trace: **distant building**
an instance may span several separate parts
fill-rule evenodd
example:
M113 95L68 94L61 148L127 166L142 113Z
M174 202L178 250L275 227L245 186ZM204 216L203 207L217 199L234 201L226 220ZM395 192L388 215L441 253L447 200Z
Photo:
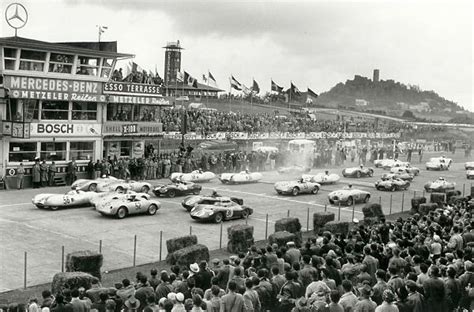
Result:
M363 107L368 106L369 102L363 99L355 99L355 105L358 106Z
M409 107L410 109L421 113L422 112L427 112L431 111L431 108L427 102L420 102L420 103L416 105L412 105Z
M166 46L164 47L165 51L164 84L167 85L176 84L178 75L181 69L181 50L183 49L180 45L179 39L177 42L168 42Z
M373 82L379 82L379 69L374 69L373 74Z

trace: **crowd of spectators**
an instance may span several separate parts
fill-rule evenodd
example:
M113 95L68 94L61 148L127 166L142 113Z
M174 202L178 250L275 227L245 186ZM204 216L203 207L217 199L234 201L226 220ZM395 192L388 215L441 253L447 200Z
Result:
M12 304L0 307L9 312L76 312L94 312L213 311L270 311L301 312L305 311L350 312L437 312L472 311L474 307L474 265L472 261L474 242L474 223L469 197L422 216L417 214L405 219L399 218L391 223L383 217L371 225L355 224L347 234L321 231L307 239L300 247L289 241L286 246L268 245L264 248L251 247L247 252L221 259L190 264L187 268L172 266L170 270L151 269L150 275L138 272L134 278L117 281L113 287L103 287L97 282L89 289L65 289L61 293L52 295L48 290L44 291L42 303L33 297L27 304Z

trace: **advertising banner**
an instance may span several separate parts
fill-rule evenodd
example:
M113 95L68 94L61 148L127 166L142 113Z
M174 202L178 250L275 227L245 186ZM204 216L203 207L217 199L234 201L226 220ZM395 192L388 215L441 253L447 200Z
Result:
M160 89L158 85L150 84L144 84L125 82L121 82L111 81L103 84L103 94L126 94L133 95L154 96L161 95Z
M42 122L40 123L31 123L30 128L30 135L33 137L69 137L88 136L92 136L96 137L101 135L101 124L86 124L58 123L54 123Z

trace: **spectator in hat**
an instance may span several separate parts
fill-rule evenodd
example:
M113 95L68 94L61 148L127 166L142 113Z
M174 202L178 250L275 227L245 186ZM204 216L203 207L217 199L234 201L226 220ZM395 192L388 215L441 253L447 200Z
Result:
M204 260L199 263L199 270L200 271L195 274L195 282L196 287L203 289L207 289L211 287L211 280L213 276L213 273L208 269L207 262Z
M185 312L186 310L184 304L185 298L183 294L179 292L175 295L175 302L172 310L170 311L173 312Z
M366 284L359 288L359 292L360 296L358 301L354 307L354 312L374 312L377 306L377 304L373 301L370 298L372 292L369 284Z
M140 301L133 296L130 296L125 302L123 311L126 312L138 312L139 310L140 305Z

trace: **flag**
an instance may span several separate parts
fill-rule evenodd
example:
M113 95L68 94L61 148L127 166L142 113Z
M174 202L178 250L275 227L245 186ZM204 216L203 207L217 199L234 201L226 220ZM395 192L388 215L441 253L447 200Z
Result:
M309 88L307 88L307 97L311 99L316 99L318 96L318 94L317 94Z
M260 91L260 89L258 83L254 80L253 81L252 91L256 93L257 95Z
M98 26L99 28L99 33L101 34L105 32L106 29L107 31L108 27L106 26Z
M155 76L156 78L160 78L161 80L161 78L157 70L157 66L155 64Z
M301 94L301 93L297 87L291 82L291 85L290 90L292 97L293 95L300 96Z
M198 88L198 84L197 79L194 79L192 85L192 87L197 88Z
M243 84L241 84L241 89L244 93L246 95L250 94L252 91L252 90L248 88L248 87Z
M184 72L184 83L189 84L187 85L192 86L196 88L197 88L197 79L196 79L189 74L185 71Z
M207 83L207 79L204 73L202 76L203 83L204 82L206 85Z
M211 84L211 82L215 85L217 85L215 78L213 76L209 71L208 74L208 80Z
M184 82L184 76L182 72L178 72L177 75L177 81L182 82Z
M242 86L240 82L238 82L232 75L230 79L231 88L235 88L233 89L240 91L242 90Z
M271 81L271 91L274 91L280 93L283 91L283 87L278 86L272 79Z

